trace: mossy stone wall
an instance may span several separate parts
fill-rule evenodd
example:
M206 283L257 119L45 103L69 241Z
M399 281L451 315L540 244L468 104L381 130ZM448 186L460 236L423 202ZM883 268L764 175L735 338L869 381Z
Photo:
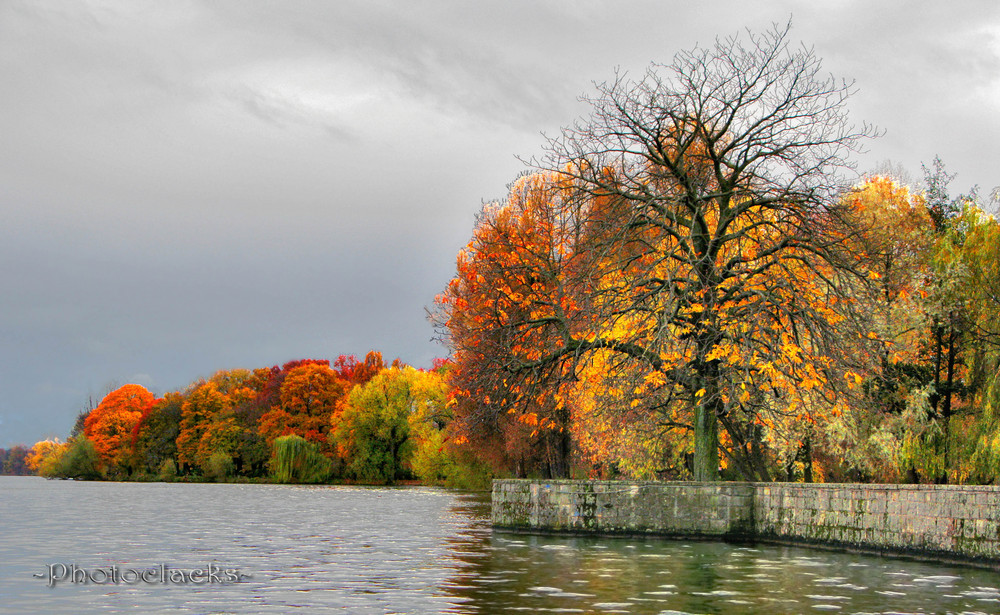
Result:
M713 538L786 542L888 553L902 553L948 559L1000 562L1000 488L989 486L955 486L856 484L647 482L633 481L509 480L493 482L492 521L496 528L525 531L671 536L681 538Z

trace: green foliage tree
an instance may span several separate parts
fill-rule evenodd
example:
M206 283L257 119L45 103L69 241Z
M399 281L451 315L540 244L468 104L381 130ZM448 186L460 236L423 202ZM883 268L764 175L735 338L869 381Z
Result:
M959 221L963 231L961 254L966 275L964 286L967 298L966 326L964 333L969 347L965 354L964 390L967 403L961 423L966 429L955 430L950 442L956 452L953 460L961 467L955 473L960 480L965 479L980 483L996 483L1000 478L1000 224L972 200L966 206Z
M342 413L334 416L330 439L344 463L347 476L362 482L376 484L390 484L406 476L410 469L412 446L410 439L410 417L422 403L429 403L415 382L415 369L407 367L385 369L365 384L352 389Z
M421 371L406 367L396 376L408 384L411 409L408 418L410 439L412 447L411 470L423 483L451 486L460 486L469 482L470 468L464 467L451 441L453 436L449 429L455 416L449 406L448 391L444 370Z
M992 482L996 472L991 466L998 453L997 421L990 384L995 373L996 324L1000 319L1000 304L992 300L1000 289L996 280L1000 242L996 220L986 214L975 193L952 200L946 190L951 177L937 158L932 170L925 168L925 190L918 194L885 178L871 178L845 196L859 216L872 218L850 242L851 248L862 254L871 279L852 287L847 305L852 316L842 329L841 344L852 347L853 368L863 382L857 395L846 399L843 414L824 427L821 437L828 452L838 455L853 474L834 473L830 478L889 481Z
M43 461L41 471L42 476L57 478L71 478L81 480L99 480L103 478L100 457L93 443L82 433L71 438L64 447L49 459Z
M176 440L180 432L180 424L185 396L177 391L166 394L147 408L133 430L132 445L136 462L146 473L156 475L166 460L176 460L177 454Z
M326 481L332 472L332 461L320 453L317 445L298 435L292 434L278 437L274 441L272 448L271 468L273 481L281 483L318 483Z

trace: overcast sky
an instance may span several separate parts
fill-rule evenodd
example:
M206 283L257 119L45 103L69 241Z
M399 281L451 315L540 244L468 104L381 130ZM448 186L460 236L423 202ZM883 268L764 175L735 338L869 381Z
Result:
M454 273L456 251L468 241L481 201L503 197L506 185L525 167L514 157L538 154L543 138L587 111L577 98L620 68L638 74L652 61L669 62L675 52L748 28L758 30L793 19L792 39L813 47L833 75L855 80L859 91L850 104L853 120L873 122L886 132L859 161L862 171L890 159L921 178L920 164L939 154L956 177L952 192L1000 185L1000 2L827 1L821 2L475 2L143 1L96 2L1 0L0 22L0 447L68 434L78 411L113 385L135 382L161 394L223 369L263 367L301 358L327 358L376 350L422 367L447 350L435 342L424 312Z

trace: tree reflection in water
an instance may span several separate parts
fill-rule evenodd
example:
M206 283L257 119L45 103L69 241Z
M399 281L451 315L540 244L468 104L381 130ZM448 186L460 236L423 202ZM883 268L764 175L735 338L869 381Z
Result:
M490 530L488 495L459 495L453 509L457 515L471 517L472 523L448 541L458 570L441 589L449 597L450 613L554 612L613 613L765 613L769 615L822 611L850 613L995 612L1000 606L999 578L992 572L971 568L783 546L730 544L719 542L685 542L652 538L613 538L517 534Z

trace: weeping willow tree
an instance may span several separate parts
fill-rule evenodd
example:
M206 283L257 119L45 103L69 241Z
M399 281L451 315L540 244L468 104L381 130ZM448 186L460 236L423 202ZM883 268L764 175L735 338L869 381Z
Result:
M296 435L286 435L275 439L272 449L271 467L273 481L281 483L319 483L324 481L332 474L332 462L320 453L317 445L309 442L300 436Z

